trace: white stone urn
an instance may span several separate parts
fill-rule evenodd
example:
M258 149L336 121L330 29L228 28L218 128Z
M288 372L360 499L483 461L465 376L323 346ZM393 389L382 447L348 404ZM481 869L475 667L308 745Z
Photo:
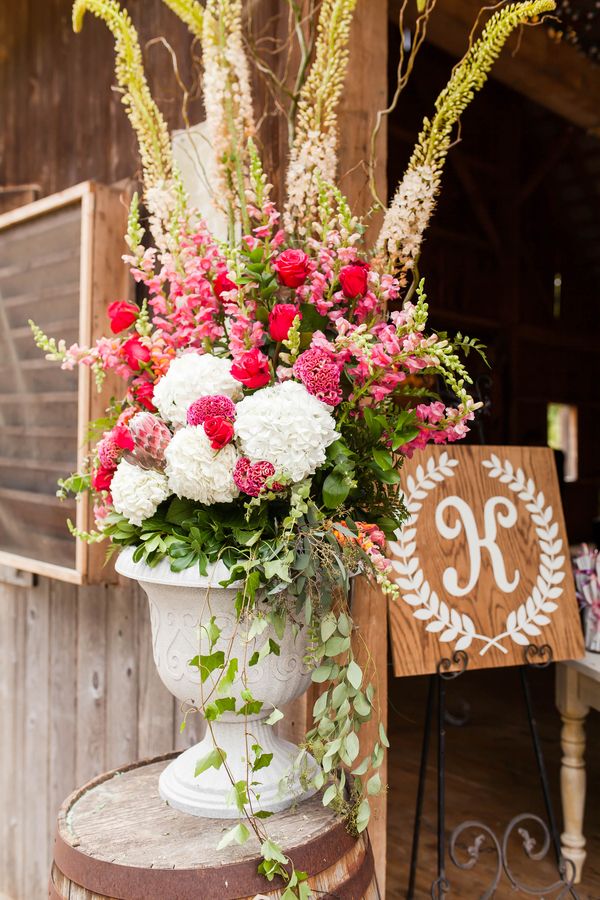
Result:
M245 717L226 711L219 720L211 722L203 740L182 753L166 767L159 779L159 794L174 808L193 815L214 818L237 818L241 814L230 800L232 781L255 781L252 809L278 812L315 792L301 787L301 775L314 771L316 764L310 755L305 752L300 772L291 765L300 752L297 746L278 737L266 720L272 711L302 695L310 685L310 674L304 663L307 645L306 628L294 629L289 620L282 640L278 639L272 627L268 626L259 637L247 640L249 623L237 620L234 604L237 591L234 586L224 589L219 585L229 577L226 567L220 562L209 567L207 577L200 576L197 566L174 574L167 559L153 567L133 561L134 548L126 548L119 555L115 568L121 575L138 581L149 598L154 660L161 679L170 692L182 702L189 701L202 711L203 705L218 698L215 688L222 669L210 674L201 688L199 669L188 664L195 656L224 651L225 659L238 658L240 671L227 695L235 697L237 709L244 704L241 694L246 686L263 705L259 713ZM215 744L227 753L226 764L194 776L197 762L214 749ZM270 764L253 774L248 768L247 759L254 760L253 744L259 744L263 753L273 753ZM280 645L280 655L269 654L255 666L244 665L271 637ZM213 615L221 634L211 651L206 627Z

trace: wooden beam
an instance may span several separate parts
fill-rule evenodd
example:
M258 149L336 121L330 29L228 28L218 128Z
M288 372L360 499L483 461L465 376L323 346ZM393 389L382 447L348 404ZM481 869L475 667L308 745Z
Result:
M600 68L587 59L571 45L553 42L545 27L525 27L520 35L514 36L492 70L494 78L567 120L592 133L600 135ZM467 48L469 33L482 6L480 0L439 0L428 26L427 40L459 59ZM401 0L390 0L390 17L396 22Z
M373 205L369 184L368 168L371 138L378 111L386 107L388 92L387 56L388 40L388 0L358 0L351 34L349 66L340 109L340 142L339 153L342 191L347 195L354 213L365 214ZM387 602L380 590L371 588L363 579L357 579L353 594L352 613L359 632L354 652L363 660L365 645L378 674L381 718L387 728ZM386 834L387 822L386 793L373 802L374 814L368 831L373 848L378 886L381 897L386 897ZM375 179L378 195L387 198L387 122L384 118L377 140ZM361 739L366 747L376 740L377 721L372 721L361 728ZM373 239L379 231L379 216L374 216L369 223L369 233ZM382 771L381 776L384 783L386 772Z

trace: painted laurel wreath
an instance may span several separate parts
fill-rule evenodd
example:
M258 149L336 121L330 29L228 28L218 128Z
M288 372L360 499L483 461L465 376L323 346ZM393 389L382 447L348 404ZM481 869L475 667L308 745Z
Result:
M413 608L413 617L427 622L426 631L437 634L439 642L450 643L455 642L455 650L465 650L475 641L481 642L480 656L494 646L503 653L509 653L503 643L509 639L522 646L528 645L531 638L541 634L540 628L550 623L549 615L557 609L555 601L562 593L561 583L565 576L563 569L565 558L562 554L563 542L558 536L558 523L553 520L553 509L546 502L543 492L537 491L533 479L527 477L521 468L515 469L507 459L503 462L494 454L482 462L489 476L505 484L523 503L535 527L540 551L540 564L536 581L528 597L519 607L508 614L504 632L494 637L477 633L475 624L469 616L454 609L434 591L426 580L415 553L416 545L417 521L423 502L436 485L455 474L453 470L460 462L444 451L437 460L430 458L426 466L418 465L414 476L407 477L405 503L410 516L393 547L395 558L392 565L397 574L396 582L403 594L403 600Z

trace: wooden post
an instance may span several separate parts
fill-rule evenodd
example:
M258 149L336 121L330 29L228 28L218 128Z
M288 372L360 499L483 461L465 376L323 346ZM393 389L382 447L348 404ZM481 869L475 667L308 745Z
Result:
M354 213L364 214L374 205L369 186L369 162L371 138L378 111L386 107L388 94L387 58L388 54L388 0L358 0L351 36L349 66L340 111L340 158L341 188L348 198ZM359 578L354 586L352 612L358 631L354 650L363 665L368 655L377 672L378 684L378 699L381 720L387 729L387 601L381 591ZM386 793L373 801L373 817L368 830L373 848L378 886L382 897L386 896ZM375 177L377 192L385 203L387 199L387 124L384 118L377 140ZM361 740L366 748L377 739L378 722L375 718L361 729ZM377 233L377 221L369 221L371 238ZM386 782L386 769L381 771L382 783Z

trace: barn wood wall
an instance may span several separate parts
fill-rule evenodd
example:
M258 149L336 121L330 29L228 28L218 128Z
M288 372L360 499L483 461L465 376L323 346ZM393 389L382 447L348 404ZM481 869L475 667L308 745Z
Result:
M102 771L130 761L189 746L199 739L197 719L191 718L184 734L180 734L181 711L157 677L152 658L146 596L134 585L77 587L42 578L33 586L15 586L0 580L0 851L0 900L31 900L45 895L57 807L71 790ZM0 209L7 209L88 179L111 184L140 175L136 143L114 87L112 40L104 25L88 14L81 35L71 33L71 0L0 0ZM352 168L367 152L368 121L385 102L387 0L373 0L360 11L352 40L356 71L371 71L370 80L354 77L345 97L345 113L350 123L341 151L345 190L355 202L367 203L365 167ZM192 57L196 51L185 27L159 0L127 0L126 5L139 31L151 89L171 128L183 128L182 93L173 72L171 58L163 43L147 43L162 34L177 54L181 78L190 92L187 113L192 124L203 116ZM383 657L381 672L385 672L387 633L381 595L368 590L357 599L359 625L373 655ZM261 128L268 170L280 166L286 155L286 132L267 115ZM258 35L285 27L278 0L264 0L252 10ZM383 890L385 859L385 801L380 802L372 835ZM298 730L306 713L306 703L290 713L288 729ZM381 165L379 190L385 192L385 165ZM258 104L264 103L265 87L257 83ZM385 160L385 132L381 132L380 159ZM385 714L385 676L380 694Z

